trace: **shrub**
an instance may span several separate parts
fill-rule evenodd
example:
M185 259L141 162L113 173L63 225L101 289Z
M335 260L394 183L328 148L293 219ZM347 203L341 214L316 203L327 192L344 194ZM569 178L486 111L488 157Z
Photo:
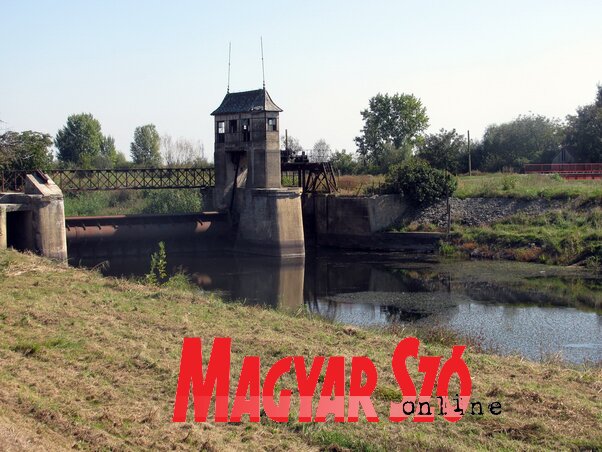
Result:
M506 191L514 189L516 186L518 181L518 177L515 175L511 174L507 174L502 177L502 190Z
M100 215L110 204L111 195L110 192L94 191L96 192L85 192L69 194L65 194L65 216L83 216Z
M456 178L450 174L444 171L433 168L425 161L420 159L412 158L400 164L392 166L387 173L385 181L386 191L390 193L398 193L402 195L410 202L417 205L422 204L428 204L452 195L457 186Z
M146 202L142 210L143 213L156 214L185 213L201 212L201 198L198 190L184 189L162 189L160 190L148 190L145 196Z
M159 250L151 255L151 259L149 273L145 275L145 279L148 284L156 285L160 285L164 283L168 280L167 265L167 257L165 249L165 245L162 241L158 243Z

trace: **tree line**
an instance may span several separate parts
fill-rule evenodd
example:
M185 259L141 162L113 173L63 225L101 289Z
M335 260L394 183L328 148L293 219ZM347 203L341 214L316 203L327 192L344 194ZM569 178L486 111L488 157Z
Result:
M158 167L163 165L170 166L208 166L202 143L192 141L182 138L174 139L168 134L160 135L154 123L136 127L130 147L132 161L128 161L124 153L117 150L113 136L103 134L100 122L89 113L82 113L69 116L64 127L59 130L54 139L50 135L32 131L19 132L9 131L0 134L0 170L23 170L55 168L125 168L133 166ZM51 150L52 145L56 146L57 156L56 161Z
M429 123L426 108L418 98L410 94L378 94L369 100L368 108L361 112L364 124L359 136L355 138L357 149L357 156L343 150L332 153L332 161L342 174L369 173L378 174L386 173L391 166L405 161L411 157L418 157L428 162L433 168L444 169L456 174L469 172L469 148L467 138L454 129L448 130L443 129L431 134L425 133ZM594 102L577 108L576 114L568 115L564 121L535 114L521 115L508 123L488 125L482 138L470 142L470 157L472 169L487 172L495 172L507 169L520 170L525 163L552 163L562 150L573 162L602 162L602 85L598 85Z
M307 153L310 161L332 161L340 174L356 174L361 173L384 174L393 166L414 157L421 158L435 168L444 169L456 174L469 172L469 149L472 170L492 172L508 169L519 170L525 163L552 163L562 150L564 156L575 162L602 162L602 85L598 85L594 102L577 108L575 113L561 120L534 114L520 115L512 121L488 126L482 138L468 143L467 138L455 130L442 129L434 133L426 133L429 123L427 111L421 100L412 94L378 94L369 100L368 108L362 111L363 127L356 139L357 151L355 155L344 150L333 151L325 139L319 139ZM207 165L202 143L159 134L154 124L148 124L136 127L130 147L132 162L116 149L113 137L102 133L100 122L89 113L69 115L66 125L58 131L54 139L49 135L33 131L17 132L10 131L0 134L0 170L60 167L105 168L135 166L152 166ZM304 151L296 137L289 136L283 146L296 153ZM55 162L51 147L54 143L58 151Z

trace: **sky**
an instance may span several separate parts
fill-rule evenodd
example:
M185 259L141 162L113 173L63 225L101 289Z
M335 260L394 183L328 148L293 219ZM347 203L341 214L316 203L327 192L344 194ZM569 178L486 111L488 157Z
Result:
M213 153L213 119L210 115L227 93L228 43L232 45L230 91L240 91L262 88L260 37L264 46L266 86L274 102L282 108L280 127L310 149L318 139L325 139L333 149L355 151L354 139L363 127L360 113L376 93L412 93L423 101L430 119L429 132L454 128L464 135L470 129L471 138L480 138L488 125L509 121L521 114L536 113L560 119L594 100L597 84L602 82L602 2L598 0L547 1L379 1L328 0L314 1L163 1L153 0L55 1L0 0L0 130L34 130L55 135L72 113L92 113L102 124L103 134L114 136L118 150L128 153L135 127L153 122L160 133L202 142L210 160Z

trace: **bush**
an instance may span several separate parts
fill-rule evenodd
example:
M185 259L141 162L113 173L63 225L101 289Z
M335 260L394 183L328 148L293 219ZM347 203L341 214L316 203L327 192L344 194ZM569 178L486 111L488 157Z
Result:
M191 213L201 212L201 198L198 190L184 189L162 189L160 190L149 190L145 195L146 200L145 205L142 209L143 213L156 214Z
M65 216L87 216L100 215L110 205L111 197L111 192L95 191L93 192L70 193L65 195Z
M402 163L392 166L387 173L385 181L386 192L391 193L398 193L402 195L410 202L415 205L426 204L430 204L453 194L457 186L457 181L455 177L444 171L433 168L425 161L417 158L412 158Z

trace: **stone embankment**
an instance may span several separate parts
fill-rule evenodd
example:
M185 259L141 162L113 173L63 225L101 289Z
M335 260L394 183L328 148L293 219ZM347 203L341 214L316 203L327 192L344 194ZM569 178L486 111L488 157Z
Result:
M560 209L567 206L567 201L558 200L538 199L486 198L468 198L464 199L450 198L452 223L470 226L476 226L491 223L519 213L530 215L539 215L551 210ZM425 208L415 210L408 214L405 221L407 223L432 224L443 228L447 221L446 201L444 200Z

